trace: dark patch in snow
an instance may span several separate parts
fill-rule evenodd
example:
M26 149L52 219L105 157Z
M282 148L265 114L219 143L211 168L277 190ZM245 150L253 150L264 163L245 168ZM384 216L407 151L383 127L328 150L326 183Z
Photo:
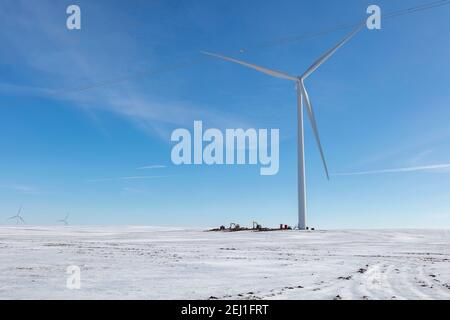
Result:
M357 272L361 274L365 274L363 273L367 272L368 269L367 269L368 266L365 267L367 268L360 268Z

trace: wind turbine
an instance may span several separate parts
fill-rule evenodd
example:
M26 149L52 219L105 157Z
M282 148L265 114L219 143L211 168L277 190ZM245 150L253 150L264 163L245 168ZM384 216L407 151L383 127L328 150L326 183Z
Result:
M68 222L69 214L66 214L66 215L64 219L57 220L57 222L61 222L64 223L65 226L68 226L69 224Z
M315 117L313 108L307 91L304 82L308 77L326 61L341 47L362 29L362 25L348 35L336 45L324 54L300 76L292 76L288 74L274 70L269 69L228 57L221 55L202 51L202 53L211 56L242 65L246 67L251 68L274 77L296 82L298 117L298 229L303 230L307 230L306 219L306 189L305 176L304 153L304 135L303 104L305 103L307 108L307 112L319 150L327 179L330 180L328 169L320 139Z
M16 219L16 224L19 224L19 222L23 222L21 223L25 224L25 221L21 215L22 207L22 205L19 209L17 214L16 215L9 218L7 219L9 220Z

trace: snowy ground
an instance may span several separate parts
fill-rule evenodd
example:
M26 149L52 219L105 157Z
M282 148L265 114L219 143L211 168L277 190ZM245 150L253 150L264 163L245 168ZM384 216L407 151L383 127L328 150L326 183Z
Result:
M296 231L257 233L252 232L230 233L217 233L171 228L131 227L41 227L20 226L16 227L0 227L0 299L113 299L207 299L212 296L222 299L375 299L450 299L450 231L424 230L394 231L330 231L300 232ZM81 269L81 290L66 289L66 267L77 264Z

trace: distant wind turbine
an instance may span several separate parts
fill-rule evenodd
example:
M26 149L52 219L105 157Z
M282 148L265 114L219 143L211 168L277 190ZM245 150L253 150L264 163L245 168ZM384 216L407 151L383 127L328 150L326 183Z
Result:
M321 144L317 126L314 113L310 99L304 84L304 81L318 68L326 61L341 47L363 28L363 24L347 36L335 46L319 58L314 64L309 67L303 75L295 77L285 73L269 69L245 62L232 58L217 54L202 51L202 53L211 56L239 64L256 70L274 77L296 82L298 113L298 199L298 229L303 230L307 230L306 221L306 189L305 176L304 153L304 136L303 113L303 103L306 104L308 116L311 123L315 139L317 143L327 179L329 180L329 174L323 150Z
M66 226L70 225L69 224L68 220L69 216L69 214L66 214L65 218L63 219L57 220L57 222L65 223L63 224Z
M9 218L7 219L9 220L16 219L16 224L22 223L24 224L26 223L22 216L21 217L22 205L19 209L17 214L16 215Z

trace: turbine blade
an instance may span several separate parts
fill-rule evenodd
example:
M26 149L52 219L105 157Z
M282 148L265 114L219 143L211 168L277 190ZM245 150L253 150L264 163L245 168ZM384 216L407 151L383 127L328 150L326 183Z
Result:
M304 85L301 81L299 85L307 107L308 116L311 123L314 135L318 146L322 161L325 171L327 179L330 180L330 178L329 173L324 154L320 139L316 121L314 113L308 94Z
M21 217L19 217L21 222L24 224L26 224L25 220Z
M269 69L252 64L228 57L217 54L201 51L203 54L222 59L228 61L236 63L253 69L266 74L279 78L298 82L298 77L291 76L285 73L274 70Z
M307 70L302 77L302 79L306 79L308 77L318 68L326 61L341 47L348 41L356 35L363 27L363 25L362 25L353 31L342 40L335 46L324 54L312 65Z

